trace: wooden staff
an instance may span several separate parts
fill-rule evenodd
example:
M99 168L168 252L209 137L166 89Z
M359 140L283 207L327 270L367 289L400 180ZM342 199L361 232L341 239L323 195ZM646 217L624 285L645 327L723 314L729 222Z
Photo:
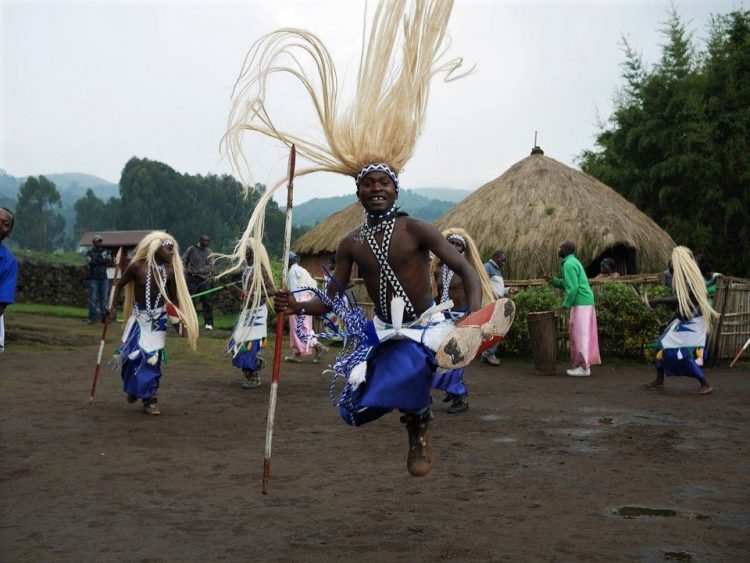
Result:
M750 345L750 338L749 338L742 347L737 354L730 365L730 368L734 366L744 352Z
M125 254L122 247L120 247L115 259L115 267L113 279L108 301L107 313L104 317L102 332L96 365L93 378L90 396L90 403L93 402L100 370L102 357L108 329L110 316L109 312L112 310L116 286L118 282L120 273L124 262Z
M283 331L285 316L283 312L278 312L271 384L270 391L264 457L262 485L262 491L264 495L268 494L268 485L270 473L272 442L280 367L283 341ZM296 155L296 147L292 144L290 153L288 169L287 199L285 223L285 231L282 261L282 291L286 291L286 281L288 269L291 236L293 197L293 180L295 171Z

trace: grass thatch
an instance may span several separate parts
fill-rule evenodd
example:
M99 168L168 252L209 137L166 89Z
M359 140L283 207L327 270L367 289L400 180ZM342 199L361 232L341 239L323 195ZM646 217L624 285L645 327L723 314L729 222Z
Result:
M302 236L293 244L292 249L300 255L331 253L335 252L341 239L359 225L365 218L361 203L357 201L337 212L318 224Z
M576 254L585 266L614 246L623 245L636 249L636 264L639 272L657 272L664 269L675 243L657 224L612 189L590 176L538 153L521 160L499 177L476 190L435 222L438 229L461 226L473 237L483 256L487 257L496 249L504 250L509 258L503 276L512 279L536 278L543 273L555 273L559 271L558 245L565 239L572 240L577 246Z

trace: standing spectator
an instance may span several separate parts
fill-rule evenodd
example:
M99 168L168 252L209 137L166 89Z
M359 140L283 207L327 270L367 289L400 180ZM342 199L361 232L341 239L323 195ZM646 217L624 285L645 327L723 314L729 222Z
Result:
M4 352L4 313L7 306L15 301L15 292L18 273L18 264L14 256L6 247L2 245L2 241L10 235L13 229L14 223L14 214L8 209L0 206L0 353Z
M600 263L600 273L596 277L597 279L608 278L614 279L615 278L619 278L620 274L616 270L616 263L612 258L608 257L603 259Z
M296 362L301 362L303 357L311 355L315 350L314 362L317 363L321 357L329 350L314 337L313 320L312 315L304 315L301 331L305 338L301 338L297 333L297 325L298 315L289 315L290 345L294 355L285 357L285 361ZM287 285L289 292L294 292L303 287L317 287L316 282L307 270L299 265L299 256L293 252L289 252L289 268L287 276ZM316 296L310 291L303 291L293 295L304 309L304 302L312 299Z
M574 254L576 245L571 241L563 241L559 247L558 254L562 261L562 278L553 278L545 273L544 279L551 282L553 286L564 289L565 294L560 313L570 310L569 331L569 339L571 363L571 368L566 373L570 376L590 376L590 366L601 364L598 341L598 333L594 303L594 296L590 287L584 267Z
M489 277L496 299L516 294L518 292L517 288L506 288L502 274L502 268L504 268L506 261L506 254L501 250L496 250L489 261L484 264L485 271ZM485 362L497 366L500 362L496 355L499 343L484 351L481 355L481 362Z
M211 279L214 267L214 261L210 246L211 240L209 236L202 234L197 245L192 245L187 249L182 257L186 272L186 279L190 294L194 295L211 289ZM202 295L199 299L202 305L202 312L205 324L204 329L213 330L213 315L211 295Z
M108 305L109 281L108 279L107 268L112 265L113 261L112 255L107 249L103 248L103 238L99 235L94 235L92 239L93 246L86 254L86 259L88 267L89 293L88 307L89 307L88 319L87 323L92 324L96 321L97 313L97 300L99 303L99 310L103 320L107 313Z

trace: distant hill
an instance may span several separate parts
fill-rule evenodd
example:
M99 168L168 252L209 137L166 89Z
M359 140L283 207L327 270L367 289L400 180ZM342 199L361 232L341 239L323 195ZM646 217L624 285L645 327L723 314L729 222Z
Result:
M445 188L435 188L429 187L427 188L418 188L411 190L417 194L428 198L456 203L458 203L472 192L469 190Z
M426 188L419 190L412 190L402 189L399 197L398 204L404 211L415 217L432 223L454 206L454 202L428 197L422 192L430 192L430 190L442 190L438 188ZM315 198L295 207L293 215L293 225L298 226L313 226L338 211L348 206L358 199L353 195L337 196L326 198ZM462 190L445 190L449 192L462 192Z
M111 197L117 197L119 193L119 186L101 178L92 175L81 173L60 173L56 174L41 174L55 184L61 195L64 204L73 202L84 195L87 189L91 188L100 199L107 200ZM0 195L15 200L20 187L25 181L28 176L18 177L12 176L4 170L0 170Z

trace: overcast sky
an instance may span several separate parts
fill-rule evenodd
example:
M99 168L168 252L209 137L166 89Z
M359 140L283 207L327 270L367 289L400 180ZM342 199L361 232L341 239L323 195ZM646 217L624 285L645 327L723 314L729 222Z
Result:
M364 0L207 2L203 1L76 2L72 1L31 2L0 0L0 167L15 176L82 171L117 183L124 164L132 155L162 161L183 174L231 173L229 162L219 153L219 141L225 129L232 87L247 49L258 36L283 26L303 27L319 35L330 49L341 75L355 66L360 43ZM452 39L451 55L462 56L477 72L451 84L434 81L425 126L412 160L400 176L405 188L446 187L474 190L529 154L536 129L544 153L571 166L580 150L592 147L599 120L610 116L615 89L621 84L621 35L627 36L649 65L658 59L668 4L663 1L456 1L449 29ZM710 14L724 13L742 6L739 0L675 0L677 8L700 44L706 36ZM353 192L352 180L331 173L303 178L296 183L296 201ZM270 183L284 175L285 153L256 138L252 162L256 181ZM306 127L315 122L299 109L301 97L280 91L275 99L281 108L288 106Z

